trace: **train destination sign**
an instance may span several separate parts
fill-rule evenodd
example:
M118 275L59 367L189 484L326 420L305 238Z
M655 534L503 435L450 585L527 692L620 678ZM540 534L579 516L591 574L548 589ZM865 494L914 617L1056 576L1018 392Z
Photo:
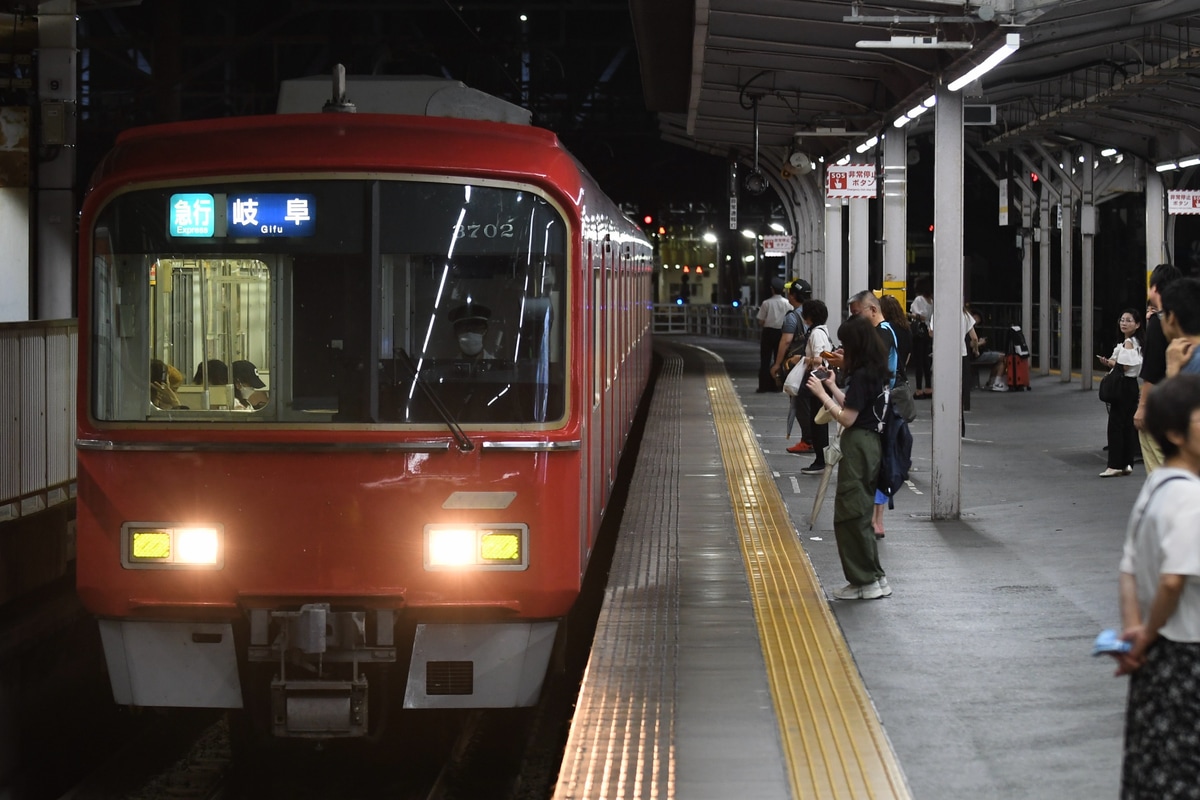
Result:
M241 237L299 237L312 236L315 232L315 196L310 194L275 194L265 193L229 197L228 205L228 228L230 235Z
M171 195L169 201L169 232L172 237L185 238L209 238L230 236L238 238L309 237L315 234L315 195L308 194L259 193L229 196L222 194L198 193L181 193Z

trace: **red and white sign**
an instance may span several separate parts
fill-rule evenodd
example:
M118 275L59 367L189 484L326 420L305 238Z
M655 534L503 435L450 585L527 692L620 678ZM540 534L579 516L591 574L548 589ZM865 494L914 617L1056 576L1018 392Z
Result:
M790 235L763 235L763 243L764 255L769 256L773 256L784 255L791 252L795 249L795 245L794 238Z
M1200 190L1168 190L1168 213L1174 215L1181 215L1186 214L1193 215L1200 214Z
M827 198L876 198L876 177L874 165L848 165L846 166L831 166L827 168Z

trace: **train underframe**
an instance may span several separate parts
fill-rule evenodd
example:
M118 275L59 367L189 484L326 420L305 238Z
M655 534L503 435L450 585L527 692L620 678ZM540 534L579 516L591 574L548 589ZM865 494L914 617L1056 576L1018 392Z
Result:
M127 705L240 709L255 738L316 740L378 737L387 729L389 713L395 709L456 709L528 707L538 702L560 625L558 620L495 619L467 622L434 618L417 619L403 610L343 607L317 601L286 609L251 608L239 621L202 621L100 620L101 635L116 703Z

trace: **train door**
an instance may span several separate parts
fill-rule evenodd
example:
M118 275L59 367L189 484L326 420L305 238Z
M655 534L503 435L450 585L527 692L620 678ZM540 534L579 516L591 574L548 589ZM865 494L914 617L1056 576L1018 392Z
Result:
M590 551L595 534L593 530L599 518L602 493L600 488L601 474L599 464L602 447L600 404L601 390L601 359L599 351L599 332L600 318L597 308L600 295L600 273L596 259L597 254L591 241L584 247L584 280L581 289L582 295L580 329L582 340L582 364L587 373L582 377L586 392L583 398L583 412L587 421L585 456L582 460L586 490L584 537L584 557Z
M604 489L606 507L614 480L614 466L618 435L617 414L618 401L614 378L618 360L615 344L616 301L615 297L616 255L611 241L605 241L603 254L605 299L603 311L604 325L604 337L603 344L605 367L604 403L605 413L605 422Z

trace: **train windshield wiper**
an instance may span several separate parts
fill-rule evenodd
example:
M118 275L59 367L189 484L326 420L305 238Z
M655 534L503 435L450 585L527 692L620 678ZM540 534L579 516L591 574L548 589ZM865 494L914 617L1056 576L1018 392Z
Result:
M424 396L434 408L450 430L462 452L471 452L475 447L452 414L432 388L423 380L417 367L407 352L402 348L396 348L395 352L411 373L414 385L420 389Z

